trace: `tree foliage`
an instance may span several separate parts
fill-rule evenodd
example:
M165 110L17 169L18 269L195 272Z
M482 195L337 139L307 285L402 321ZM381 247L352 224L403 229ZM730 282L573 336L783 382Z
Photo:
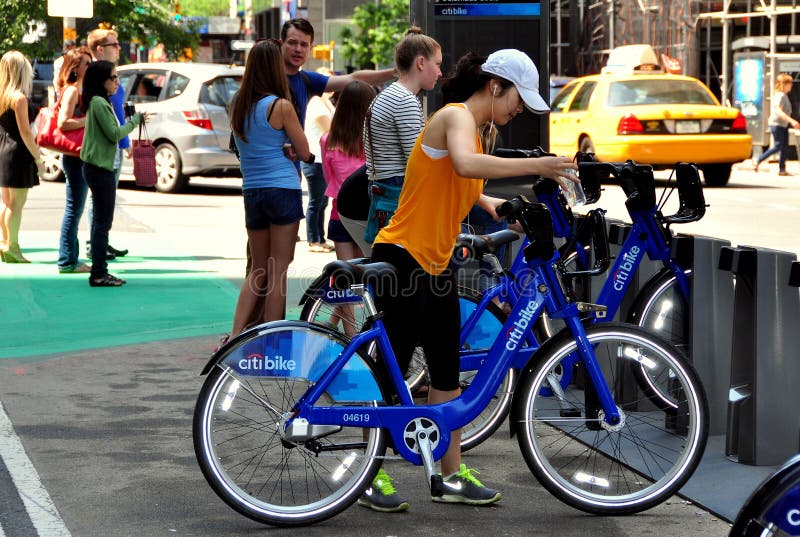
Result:
M230 4L229 0L182 0L181 4L182 8L183 14L190 17L195 16L227 16L229 13Z
M379 0L375 3L369 2L355 8L353 14L353 27L346 27L341 30L339 37L343 44L342 54L349 63L360 68L369 67L384 67L393 65L393 58L394 48L409 26L409 0Z
M160 42L164 44L170 58L177 58L184 48L195 49L199 43L199 36L193 23L184 18L180 26L173 22L173 0L94 0L94 17L90 19L76 19L78 39L85 39L89 31L104 25L117 30L121 42L130 42L135 39L147 46ZM13 49L19 50L31 57L53 57L61 51L63 19L47 17L47 0L0 0L0 53ZM30 23L38 20L47 22L47 36L32 44L22 44L22 39L28 30Z

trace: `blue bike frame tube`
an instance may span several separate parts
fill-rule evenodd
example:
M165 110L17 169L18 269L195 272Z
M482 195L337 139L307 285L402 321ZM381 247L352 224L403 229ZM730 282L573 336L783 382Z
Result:
M642 232L638 224L634 224L609 272L609 274L600 291L596 302L607 307L606 319L612 319L618 310L633 278L647 251L647 235Z

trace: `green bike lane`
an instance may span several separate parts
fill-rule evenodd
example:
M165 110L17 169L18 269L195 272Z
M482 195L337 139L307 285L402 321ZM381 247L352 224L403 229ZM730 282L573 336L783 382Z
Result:
M55 267L63 185L43 185L32 192L24 220L23 245L32 265L3 265L0 274L0 317L2 324L0 355L0 400L27 455L71 536L243 535L428 535L432 533L463 535L726 535L729 525L696 505L677 497L648 512L633 517L605 518L585 515L559 502L536 483L505 424L492 439L465 455L465 463L480 470L480 479L505 491L505 497L496 507L480 508L435 504L427 496L423 471L402 461L388 461L386 465L412 506L408 513L396 515L377 514L355 505L330 521L299 530L270 529L240 516L219 500L203 479L195 460L191 435L193 408L203 379L199 375L220 335L228 331L244 265L241 199L234 193L194 194L172 197L135 190L121 190L112 241L131 250L130 256L111 263L111 271L130 282L120 289L91 289L84 275L58 275ZM305 243L299 243L290 286L290 317L298 315L296 304L302 289L333 256L305 252ZM15 517L31 516L15 503L0 516L0 528ZM9 444L9 438L0 435L0 443Z

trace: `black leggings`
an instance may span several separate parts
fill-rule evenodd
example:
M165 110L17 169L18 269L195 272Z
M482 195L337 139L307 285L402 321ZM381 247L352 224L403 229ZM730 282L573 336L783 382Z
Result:
M451 391L459 388L459 356L460 312L455 273L449 268L439 275L433 275L424 271L406 249L395 245L377 244L373 248L372 261L388 262L396 268L398 277L396 282L381 282L375 289L377 309L383 312L383 320L389 339L402 371L407 371L415 347L421 346L425 353L432 387L442 391Z

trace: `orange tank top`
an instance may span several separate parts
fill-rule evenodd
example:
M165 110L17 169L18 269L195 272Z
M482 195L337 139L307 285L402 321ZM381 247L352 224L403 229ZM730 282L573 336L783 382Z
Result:
M430 158L422 148L424 129L416 141L408 161L398 207L389 224L379 232L374 243L399 244L406 249L426 272L435 275L439 274L447 268L463 220L481 195L483 188L483 179L462 177L455 172L449 155L439 158ZM476 146L482 151L480 138L476 132ZM464 106L454 103L446 106Z

